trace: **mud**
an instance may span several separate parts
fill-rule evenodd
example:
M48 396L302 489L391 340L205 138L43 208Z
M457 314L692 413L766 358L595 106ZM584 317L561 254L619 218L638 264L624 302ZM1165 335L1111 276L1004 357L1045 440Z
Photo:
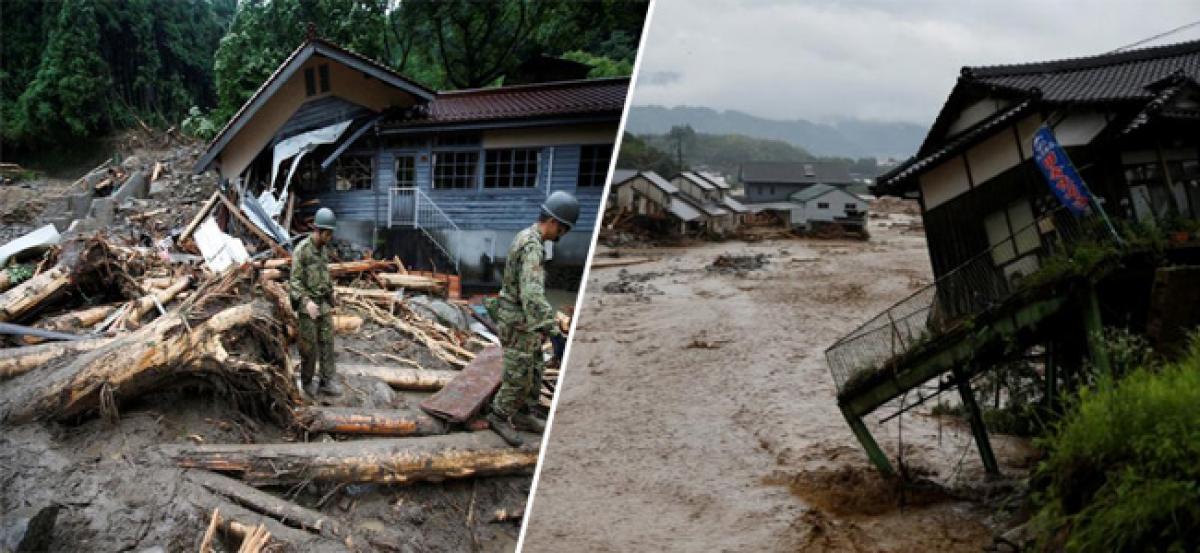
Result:
M745 255L723 254L719 255L707 268L710 271L725 274L736 274L740 275L746 272L761 269L768 263L769 255L762 253L751 255Z
M615 281L605 283L601 289L605 294L629 294L639 301L649 301L651 296L664 294L655 286L647 282L662 276L663 272L637 273L632 273L622 268L618 273Z
M181 478L183 471L147 452L162 443L267 443L330 440L328 435L311 436L239 413L232 401L199 384L186 382L122 406L119 422L114 425L95 417L72 424L43 423L4 428L0 432L0 513L13 513L27 508L61 507L52 532L51 551L139 551L160 546L165 551L195 551L208 524L210 512L195 499L207 493ZM320 483L266 490L336 518L341 524L364 533L387 527L399 531L416 551L511 551L515 546L520 521L493 522L495 512L520 510L525 505L531 476L505 476L397 486L363 484L342 486ZM451 368L396 331L367 323L357 335L337 337L339 363L389 362L384 358L363 358L385 352L402 355L435 370ZM427 394L394 391L377 379L365 377L344 377L344 396L325 404L379 408L414 408ZM237 543L219 544L218 551L235 551Z
M871 221L871 240L766 239L752 244L730 242L679 249L647 249L637 253L660 258L637 267L662 276L646 281L664 292L647 304L621 295L586 293L573 342L525 540L525 551L589 550L594 551L980 551L1003 526L992 512L1003 491L990 492L968 428L962 422L930 416L933 401L887 423L877 422L896 408L887 405L866 423L891 458L922 484L904 487L878 478L836 406L834 386L824 359L825 347L931 279L923 235L907 230L911 215L885 214ZM1007 475L1018 478L1032 461L1031 447L1023 440L994 435L993 446ZM730 252L770 256L773 262L742 275L707 271L716 256ZM616 269L591 270L588 291L622 281Z

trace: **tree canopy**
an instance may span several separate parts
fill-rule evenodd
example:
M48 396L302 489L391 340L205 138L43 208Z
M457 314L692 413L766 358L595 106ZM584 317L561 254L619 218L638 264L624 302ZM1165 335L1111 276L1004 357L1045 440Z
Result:
M648 3L644 0L604 0L586 3L552 0L443 1L421 0L173 0L4 0L5 30L0 36L0 137L7 150L32 149L96 137L141 122L167 127L188 119L186 127L200 134L218 129L305 38L310 23L317 35L389 66L413 80L438 90L500 85L523 62L545 54L591 65L590 77L628 75L632 69Z

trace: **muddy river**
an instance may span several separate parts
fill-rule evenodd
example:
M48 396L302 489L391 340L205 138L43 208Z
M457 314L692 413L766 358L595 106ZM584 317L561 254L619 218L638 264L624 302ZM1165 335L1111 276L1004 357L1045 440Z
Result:
M525 539L525 551L745 551L980 551L998 530L982 468L965 423L931 416L928 405L880 425L879 419L895 410L883 407L867 424L893 461L901 451L906 469L935 485L919 489L900 487L877 477L836 407L834 386L823 356L824 348L866 320L929 282L930 268L922 233L904 229L903 214L872 222L870 242L797 239L702 244L695 247L622 252L655 257L656 261L591 271ZM1032 461L1032 452L1025 441L996 435L992 442L1006 474L1019 475ZM757 269L712 271L708 267L721 254L764 254L766 263Z

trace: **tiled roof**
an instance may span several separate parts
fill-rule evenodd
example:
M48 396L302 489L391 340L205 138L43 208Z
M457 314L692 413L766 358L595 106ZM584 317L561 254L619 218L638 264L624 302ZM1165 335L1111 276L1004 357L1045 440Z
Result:
M679 174L678 176L683 178L694 184L704 190L716 190L716 185L704 178L690 171L686 171Z
M1157 94L1151 85L1178 73L1194 79L1200 78L1200 40L1080 58L1024 64L963 68L963 75L968 80L986 85L1028 93L1039 91L1043 100L1050 102L1086 102L1151 99Z
M853 181L845 164L833 162L752 162L741 165L741 182L746 183L808 184L823 183L849 183Z
M653 171L644 171L639 174L645 178L665 193L668 194L675 194L679 192L678 188Z
M392 127L544 117L590 115L619 117L623 110L629 87L629 78L584 80L441 92L421 110L406 112L404 117L391 120L385 124Z

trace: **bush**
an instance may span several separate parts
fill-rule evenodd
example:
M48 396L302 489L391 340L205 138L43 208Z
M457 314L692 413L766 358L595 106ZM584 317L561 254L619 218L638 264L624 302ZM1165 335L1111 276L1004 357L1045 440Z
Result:
M1037 523L1044 548L1072 551L1194 551L1200 548L1200 434L1200 337L1194 337L1187 355L1175 363L1157 368L1148 363L1117 380L1111 375L1099 375L1095 387L1083 390L1075 409L1068 413L1051 435L1039 442L1049 452L1034 478L1045 486L1034 498L1039 505Z

